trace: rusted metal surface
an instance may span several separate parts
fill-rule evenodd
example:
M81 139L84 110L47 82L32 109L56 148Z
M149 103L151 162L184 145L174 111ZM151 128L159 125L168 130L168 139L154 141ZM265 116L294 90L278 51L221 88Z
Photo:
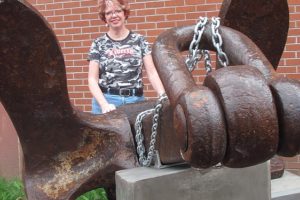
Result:
M180 149L183 159L195 168L207 168L215 165L223 160L225 154L227 141L226 131L226 127L221 106L219 105L218 100L212 92L205 87L195 86L191 89L186 91L180 96L174 112L175 118L174 124L181 124L180 128L174 130L179 140L184 142Z
M65 67L62 53L53 32L37 12L25 2L9 0L0 2L0 69L0 99L11 119L17 131L24 153L24 175L26 191L29 199L59 199L63 200L74 199L75 195L97 186L108 188L108 192L114 188L114 172L121 169L130 168L138 166L132 134L126 115L117 111L107 115L96 116L88 115L83 116L73 110L70 104L67 92ZM112 200L114 193L109 193Z
M184 162L180 154L180 141L174 135L177 126L173 122L173 111L172 107L170 107L168 102L164 102L160 118L158 125L157 131L158 131L156 144L154 145L159 152L159 154L162 164L170 164ZM124 112L126 114L130 124L133 135L135 135L134 125L137 115L142 112L155 106L156 101L149 101L141 102L133 104L128 104L120 107L119 110ZM152 121L153 115L148 115L143 121L143 131L145 142L144 142L146 150L148 151L151 138L152 125Z
M224 0L219 14L222 20L221 24L225 26L230 27L243 33L249 37L262 51L272 64L275 69L276 69L278 65L284 49L287 38L288 31L289 25L289 13L288 4L287 0Z
M13 0L0 2L0 44L1 48L0 57L0 99L8 113L17 131L24 153L24 160L25 168L24 172L25 188L29 199L64 199L73 199L80 194L96 187L105 187L111 200L115 198L114 187L114 171L139 166L137 159L133 136L134 132L133 126L138 113L147 109L152 108L155 102L151 101L125 106L109 114L96 116L74 110L70 104L67 92L66 75L63 56L56 38L49 25L45 22L40 14L26 2ZM159 136L156 148L160 149L161 161L165 164L183 161L180 154L177 140L173 140L174 130L169 106L165 105L159 129ZM151 118L145 120L145 143L149 145Z
M114 187L114 171L138 166L134 137L135 133L133 128L136 116L140 112L153 107L156 102L150 101L128 105L107 114L96 116L74 110L70 104L67 93L64 60L58 43L50 27L36 11L26 1L10 0L0 1L0 99L12 120L18 133L23 150L25 167L24 178L28 199L57 200L73 199L81 193L97 187L106 187L110 200L115 199ZM164 104L162 115L160 120L156 147L159 151L162 163L167 164L185 161L194 167L207 168L220 162L230 167L244 167L254 165L267 160L275 154L279 145L279 153L289 156L299 153L299 132L289 131L295 129L300 130L296 123L300 121L299 110L300 89L299 82L278 76L268 59L275 58L278 54L266 58L259 48L246 35L227 27L219 27L223 39L224 49L229 59L231 67L220 69L208 76L204 86L197 86L185 65L181 52L187 50L193 37L194 26L169 29L158 37L153 49L153 58L170 100ZM207 28L202 37L200 48L213 50L211 39L211 29ZM143 123L146 149L150 139L152 119L150 115ZM291 109L290 104L297 109Z
M290 101L285 101L284 105L291 105L291 101L295 110L289 111L293 108L284 107L282 112L273 113L273 114L270 128L275 127L274 131L269 140L264 140L267 147L269 145L271 153L277 145L278 133L283 140L279 143L280 149L278 153L287 156L295 155L299 153L299 128L295 122L300 120L298 107L299 103L299 99L298 94L300 89L298 80L293 80L284 81L276 72L269 61L255 44L245 35L237 31L227 27L221 26L220 30L223 40L223 48L229 58L229 62L231 66L240 65L245 65L258 69L262 74L268 85L272 88L273 96L277 98L272 99L269 105L276 105L277 109L281 107L280 99L289 98ZM181 95L186 95L186 91L189 91L195 84L192 79L192 76L187 69L183 59L180 54L180 52L187 50L192 38L194 27L180 27L171 29L161 34L155 43L153 57L159 73L166 88L170 101L172 107L176 108ZM201 49L213 50L212 46L210 26L203 33L200 45ZM244 163L235 163L230 167L246 165L256 161L250 159ZM266 153L266 157L257 155L256 160L263 160L273 155ZM190 116L184 108L180 113L184 113L185 117ZM290 89L279 89L279 85L287 87ZM199 146L206 144L204 139ZM268 120L268 116L261 123ZM290 128L294 130L290 134ZM226 160L234 159L226 157ZM262 124L257 124L252 126L258 126ZM228 127L228 119L226 118L227 125ZM218 90L221 88L216 88L213 90ZM276 113L278 116L278 121L276 118ZM261 106L258 104L257 109ZM273 125L278 122L277 126ZM229 74L223 75L227 77ZM197 130L201 130L200 126ZM224 113L225 116L229 113ZM293 97L292 99L288 94ZM192 133L195 135L198 133ZM259 90L258 86L256 89ZM237 78L232 81L237 80Z
M278 150L278 154L282 156L287 156L291 157L296 155L300 153L300 122L299 124L300 118L300 82L296 80L290 79L283 77L277 77L272 80L270 86L274 95L275 100L278 114L280 130L280 140Z
M195 167L206 167L211 166L221 161L224 154L224 147L226 144L226 138L223 115L216 103L216 100L211 92L196 86L190 73L187 69L180 53L181 50L187 50L193 35L193 27L183 27L176 29L172 29L161 34L154 45L153 50L153 58L156 66L167 92L170 101L170 105L177 111L174 114L178 127L175 131L177 136L181 139L181 151L183 154L184 159ZM208 114L207 110L208 108L212 108ZM200 129L205 130L204 132L199 132ZM192 150L194 149L199 149L196 151Z
M204 85L211 89L219 99L224 111L227 127L227 149L225 157L222 162L225 166L232 167L244 167L249 166L249 163L256 164L261 163L271 158L276 154L278 145L279 135L277 116L276 110L271 91L266 81L261 73L257 69L246 65L240 66L231 66L217 70L207 76L204 81ZM260 152L258 157L257 152Z
M155 42L153 57L159 73L165 86L171 90L167 90L171 105L175 105L178 98L182 93L195 85L192 76L186 67L184 59L180 53L187 50L192 39L194 31L194 26L187 26L183 27L173 28L162 33ZM268 81L277 75L271 64L258 47L246 36L237 31L227 27L220 26L220 32L222 33L223 43L223 49L226 53L229 59L229 65L248 65L257 68L264 76ZM214 50L211 39L212 36L210 23L203 33L199 48L203 49Z
M234 106L227 110L223 107L224 113L219 113L219 118L213 124L211 120L205 120L202 115L208 116L218 109L209 108L199 112L200 106L190 109L182 106L179 102L184 98L188 105L204 105L200 99L193 99L189 92L196 87L191 75L186 67L180 52L187 50L193 34L193 26L189 27L182 27L170 29L159 36L153 48L153 56L155 64L160 75L169 97L171 106L177 109L180 104L180 115L176 111L174 115L179 115L179 118L185 120L192 128L187 127L188 132L186 133L179 129L177 135L181 135L188 134L187 138L195 137L200 139L186 142L188 153L184 154L184 158L195 167L201 167L210 165L211 163L201 157L202 148L209 144L207 151L214 152L213 149L219 149L219 161L232 167L239 167L252 165L249 163L259 163L269 159L276 152L278 143L278 128L274 102L269 88L266 88L266 83L263 91L268 112L265 116L260 117L256 111L256 122L254 119L248 130L244 132L240 130L233 131L234 128L240 128L237 124L244 122L246 124L248 119L246 113L239 115L235 118L227 116L234 115L234 111L239 112L238 105ZM268 80L277 75L272 66L263 54L249 38L234 30L226 27L220 27L224 45L224 49L230 61L230 65L246 65L258 69L256 73L257 77L253 76L253 80ZM199 48L212 50L211 33L210 28L206 28L203 34ZM226 152L227 156L224 161L221 157L221 143L225 144L226 140L232 142L227 144L227 150L234 149L240 145L243 146L244 155L236 149L234 154ZM251 128L251 126L260 127L260 133L266 131L262 136L252 140L252 145L249 143L245 144ZM227 134L223 133L213 134L211 135L216 136L213 141L206 137L199 137L209 130L216 129L216 131L225 126L227 130ZM227 83L223 80L224 88L229 87L231 89L237 88L242 84L234 84L235 81L240 83L240 76L236 76ZM253 156L245 154L252 151L254 143L259 143L258 149L266 147L263 154ZM258 90L258 85L253 83L254 88L243 88L249 91L243 91L242 85L240 89L245 94L250 94L252 90ZM252 109L260 109L262 106L258 102L252 101ZM216 95L222 86L220 84L215 88L210 88ZM197 162L191 159L192 155L198 155L202 160ZM199 95L204 93L204 90L195 89L195 94ZM221 75L226 79L231 76L228 72ZM225 102L220 96L213 102ZM223 124L222 115L226 116L225 118L226 124ZM194 123L197 117L201 123ZM233 135L226 136L230 130ZM240 107L242 112L246 108ZM254 111L248 113L255 115ZM183 122L180 127L185 127ZM264 76L261 78L260 71ZM208 97L207 92L205 94L207 99ZM263 122L268 122L264 126ZM245 159L241 162L241 157ZM204 128L209 126L210 129ZM239 102L241 104L247 102ZM218 103L213 104L218 106ZM236 122L236 125L231 124ZM210 161L217 161L212 159Z

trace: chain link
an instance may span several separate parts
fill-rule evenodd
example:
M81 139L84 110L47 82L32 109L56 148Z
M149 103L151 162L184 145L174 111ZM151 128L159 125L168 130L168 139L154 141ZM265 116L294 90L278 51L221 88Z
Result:
M186 60L186 64L190 72L193 71L198 61L199 62L204 56L204 61L206 72L207 73L211 72L212 70L211 60L210 55L208 50L205 50L199 49L199 44L202 36L205 29L205 25L206 25L208 21L207 17L201 17L198 19L200 19L196 26L195 26L193 39L189 47L189 54ZM228 58L226 54L222 49L222 47L223 43L222 38L219 32L220 20L220 18L213 17L212 20L212 40L213 44L216 49L217 53L217 57L220 64L224 67L228 66L229 63Z
M150 109L140 113L136 118L135 127L136 134L135 138L137 145L137 151L139 158L139 162L141 166L150 166L150 165L152 161L155 147L157 131L160 112L162 105L163 101L168 99L167 95L165 94L164 94L159 97L158 102L155 107L154 109ZM150 143L147 156L145 156L145 147L143 143L144 139L144 137L142 133L142 122L144 118L148 115L152 114L154 113L152 121L153 125L152 126L151 132Z
M222 66L223 67L227 67L229 63L228 58L224 51L223 52L222 47L223 43L222 38L219 32L220 20L220 18L216 17L212 17L212 40L213 44L216 49L217 53L217 57L219 62Z
M186 60L186 64L190 72L193 71L197 63L202 59L203 55L203 54L202 50L199 50L199 45L206 25L208 21L208 18L206 17L200 17L198 22L194 29L194 34L193 39L189 47L189 54Z
M136 118L135 127L136 134L135 138L137 145L137 151L139 158L139 162L141 166L150 166L152 161L155 147L159 116L162 106L162 102L168 98L164 93L159 99L154 109L150 109L140 113ZM200 17L200 19L196 26L195 26L193 39L190 45L189 50L189 54L186 60L186 64L189 70L189 71L193 71L198 61L200 61L204 56L205 68L207 73L212 71L210 54L208 50L199 49L199 44L208 20L207 17ZM223 67L228 66L228 57L222 49L223 42L218 30L220 23L219 18L212 17L212 38L213 44L217 51L218 60ZM145 153L145 147L143 143L144 139L142 132L142 122L145 117L154 113L152 121L153 125L152 125L150 141L148 152L146 157Z
M210 54L208 50L202 50L203 53L202 53L204 56L204 60L206 72L207 74L211 72L212 70L211 59Z

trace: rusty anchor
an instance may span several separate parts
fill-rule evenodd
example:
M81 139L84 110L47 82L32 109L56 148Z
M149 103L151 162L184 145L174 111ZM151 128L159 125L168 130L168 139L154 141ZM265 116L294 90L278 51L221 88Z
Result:
M220 10L219 15L222 19L221 24L239 31L248 36L261 50L268 59L275 69L277 69L280 59L286 43L289 25L289 13L288 2L284 0L262 0L264 1L256 0L249 1L245 0L223 0L222 6ZM257 32L259 29L259 34Z
M285 46L289 25L289 21L288 2L283 0L267 1L261 1L257 0L251 1L244 1L240 4L238 0L224 0L219 15L222 19L222 24L225 26L230 27L243 33L249 37L262 51L267 58L271 63L274 69L277 69L278 64ZM266 70L264 74L269 80L270 84L276 103L280 128L280 140L278 154L284 156L293 156L299 153L299 148L297 144L299 141L299 127L295 121L295 120L299 119L300 112L299 107L299 88L299 81L294 80L281 77L273 76L275 72ZM255 30L260 30L258 35Z
M67 94L66 79L63 56L55 36L50 27L36 10L25 1L11 0L0 1L0 68L0 99L14 124L20 139L24 154L24 180L28 199L74 199L83 192L98 187L105 187L110 199L115 199L114 187L114 172L121 169L131 168L139 166L135 148L134 136L135 132L133 128L136 116L141 112L154 106L155 102L151 101L124 106L117 110L108 114L96 116L81 112L72 108ZM156 146L163 164L169 164L185 161L195 167L208 168L220 162L229 167L246 167L266 161L276 154L291 156L300 153L298 125L294 122L299 119L299 81L279 77L273 67L277 65L268 61L272 58L278 59L279 53L265 57L261 50L266 44L262 43L259 48L246 35L227 27L220 27L224 43L224 50L229 57L230 63L229 67L216 70L206 77L203 86L197 86L186 68L179 51L187 50L193 34L193 26L170 29L158 37L154 46L153 55L158 71L167 90L170 102L165 103L161 115ZM201 42L201 48L212 50L211 33L208 28L204 33ZM150 143L151 116L143 121L146 147ZM230 6L238 5L237 1L223 1ZM252 100L246 97L250 93L254 96ZM255 5L266 1L254 1ZM259 117L257 110L265 114ZM287 1L277 1L273 4L282 3ZM289 108L292 103L294 109ZM230 76L230 81L225 79Z
M213 124L211 121L190 125L191 129L187 128L187 138L198 138L199 133L203 134L202 130L207 130L206 127L214 130L208 133L210 140L203 136L191 143L189 140L185 143L191 147L186 150L182 149L188 156L186 161L190 163L195 167L206 167L207 162L202 159L210 155L208 152L218 153L220 158L224 155L226 159L215 160L215 164L222 161L224 165L232 167L242 167L249 166L250 163L260 163L272 157L277 152L278 138L278 127L276 111L272 96L271 91L264 77L258 70L262 68L261 64L268 61L252 41L242 34L232 29L225 27L221 27L224 44L224 48L231 62L232 67L224 68L217 70L206 77L204 85L214 93L216 100L222 104L221 109L216 106L209 110L207 105L212 101L204 100L199 100L194 102L195 108L185 108L181 105L194 105L190 103L181 103L188 99L192 99L191 94L196 86L197 87L179 55L181 51L187 50L187 46L193 33L193 27L174 28L160 35L155 44L153 50L154 60L164 85L168 88L168 94L171 106L177 108L179 104L181 109L181 114L176 113L173 115L181 115L182 123L196 119L200 120L206 118L199 118L200 114L199 110L205 107L206 112L202 113L208 119L218 109L221 117L224 109L224 119ZM211 33L208 27L203 34L201 44L203 49L213 49L211 39ZM217 152L213 149L219 144L225 144L228 140L227 148L227 152ZM204 146L209 146L202 156L198 155L199 159L189 159L195 153L202 153L198 150ZM258 116L257 110L266 110L265 116ZM253 156L258 149L266 154L258 156ZM251 142L246 143L252 139L256 140L256 151ZM227 134L212 132L227 129ZM249 88L257 88L260 84L260 90L255 92ZM199 88L196 93L200 94L205 92ZM230 52L242 52L240 56ZM235 58L236 63L232 62L234 56L239 56L239 58ZM272 67L265 70L268 71L274 71ZM164 57L164 59L159 59L158 55ZM218 145L217 149L225 149ZM236 60L240 58L248 58L243 60ZM166 73L168 70L176 73ZM247 98L251 94L253 99ZM254 65L258 67L246 67ZM243 65L238 67L234 64ZM241 117L236 117L239 113ZM243 112L247 107L247 111ZM261 141L260 145L257 141ZM241 77L245 78L243 81Z

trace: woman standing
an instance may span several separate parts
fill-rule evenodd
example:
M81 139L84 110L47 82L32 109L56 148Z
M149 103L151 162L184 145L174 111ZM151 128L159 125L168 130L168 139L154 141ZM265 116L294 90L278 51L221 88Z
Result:
M99 0L99 14L101 19L105 22L108 27L108 32L102 36L94 40L91 46L88 57L89 63L89 71L88 78L89 88L93 96L92 107L92 113L97 114L109 112L116 109L118 106L129 103L133 103L144 100L142 77L142 66L145 66L146 71L151 84L159 95L166 93L154 65L151 54L151 49L148 43L142 35L133 32L128 29L125 24L130 12L128 2L125 0Z

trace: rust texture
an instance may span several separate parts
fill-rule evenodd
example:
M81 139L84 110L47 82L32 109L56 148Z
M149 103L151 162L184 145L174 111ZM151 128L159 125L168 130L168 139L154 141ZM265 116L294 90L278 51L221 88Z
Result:
M25 2L9 0L0 3L0 44L1 48L0 57L0 99L11 119L17 131L24 154L24 175L26 191L29 199L59 199L63 200L75 198L76 194L101 186L108 189L109 194L113 200L114 193L109 193L114 187L114 171L138 166L132 134L129 122L124 113L114 112L109 115L95 116L90 115L86 116L72 109L67 92L65 67L62 53L54 34L50 27L32 7Z
M175 123L180 124L186 123L186 129L176 129L175 132L178 137L178 140L182 140L184 135L186 139L185 145L181 145L181 152L185 161L189 162L193 167L200 168L207 168L217 164L224 158L226 147L227 138L226 135L226 129L223 114L221 110L221 107L218 102L213 93L205 87L195 87L190 90L186 91L179 99L174 115L177 116Z
M300 83L299 81L283 77L279 77L272 80L270 86L275 98L278 115L280 131L280 140L278 150L278 154L282 156L286 156L291 157L296 155L300 153L300 123L296 123L300 121Z
M225 114L227 125L227 141L228 141L226 154L223 160L223 164L230 167L244 167L249 165L249 163L260 163L271 158L276 153L278 144L278 138L279 134L278 127L277 115L271 91L264 77L257 69L246 65L240 66L231 66L217 70L208 75L204 81L204 85L211 89L219 99ZM259 156L256 152L260 152Z
M281 77L275 70L272 65L255 43L242 33L228 27L221 26L220 30L223 40L223 49L226 53L229 59L230 66L234 66L233 69L225 73L217 71L208 75L204 83L216 94L224 112L228 138L227 151L225 157L222 161L223 164L231 167L240 167L255 163L259 163L272 157L276 152L278 146L278 154L286 156L290 156L297 155L300 151L299 147L300 135L298 124L296 123L300 118L299 113L299 81ZM190 127L193 127L191 130L187 124L189 120L198 116L194 110L182 107L181 102L183 98L190 99L189 92L196 87L191 75L185 65L184 60L180 53L187 50L192 39L194 27L183 27L173 28L161 34L154 45L153 52L154 61L168 94L171 106L176 109L180 105L179 113L174 113L183 123L178 127L187 127L187 138L191 138L195 135L200 134L199 130L208 130L204 127L209 126L219 129L220 122L215 126L210 122L204 125L193 123ZM202 152L201 147L212 141L203 139L204 140L193 140L193 143L187 142L181 148L184 150L189 149L189 156L185 154L185 160L195 164L194 167L203 167L203 163L189 160L192 155ZM210 25L208 26L203 33L199 48L213 50L211 38L212 36ZM256 75L251 75L245 69L242 74L236 65L244 65L257 70ZM256 131L260 127L261 137L253 138L248 134ZM250 154L252 146L256 146L261 153L255 156ZM239 129L243 121L249 126L245 131ZM262 105L257 101L252 100L261 98L260 92L265 95L261 101ZM266 105L268 105L264 113L256 112L261 110ZM243 73L249 77L242 82L240 82L243 77ZM218 77L213 85L211 81L213 76ZM247 103L252 102L252 107L243 107L242 105L248 105ZM182 132L176 134L182 138L183 130L177 129ZM233 97L245 96L238 101ZM210 146L212 152L214 147L219 144L215 142L214 146ZM216 110L207 111L206 115L210 114ZM252 140L252 145L247 142L250 137ZM250 82L254 88L247 88ZM229 95L232 90L236 90L236 93ZM250 95L246 97L245 94L253 94L255 98ZM230 108L225 106L227 103L231 104ZM219 141L225 139L218 136ZM243 83L246 87L243 90ZM224 95L228 99L223 99ZM215 76L217 73L222 75ZM227 96L232 98L230 101ZM234 113L240 113L235 116ZM237 74L233 77L230 75ZM218 82L222 84L215 84Z
M115 171L139 166L134 141L134 125L136 117L140 112L153 107L156 101L148 101L123 106L112 112L102 115L93 115L75 110L70 104L67 91L65 66L62 53L57 40L51 28L38 12L24 0L1 0L0 6L0 99L16 128L24 153L24 179L26 191L29 200L71 200L86 191L103 186L107 191L110 200L115 200L115 190L114 175ZM170 29L159 36L153 47L153 59L167 92L170 102L165 102L159 123L156 147L160 155L162 164L185 162L196 168L207 168L220 163L229 167L247 167L267 161L276 154L287 156L294 156L300 152L300 113L300 85L298 81L279 76L274 69L274 62L280 54L265 56L260 49L264 47L271 48L267 44L254 42L244 34L229 27L221 26L220 30L223 40L223 49L231 62L229 67L216 70L207 76L202 86L196 85L191 74L186 67L181 52L187 50L194 34L194 26L187 26ZM214 50L211 39L212 34L209 24L201 39L200 48ZM146 149L148 149L151 132L152 116L150 115L143 122ZM241 1L225 1L228 9ZM276 34L276 40L284 36ZM258 1L248 1L258 5ZM276 6L278 1L273 1Z
M243 33L248 36L251 40L255 42L272 64L275 69L277 68L284 49L287 38L288 31L289 25L289 13L288 4L287 0L224 0L219 14L222 20L221 24L225 26L230 27Z
M56 37L50 27L38 12L25 1L8 0L0 3L0 51L0 99L11 119L17 131L24 154L24 174L25 188L29 199L63 199L73 199L80 194L97 187L106 187L110 199L115 199L114 171L139 166L135 148L133 127L137 114L147 109L153 108L155 102L151 101L125 106L109 114L97 116L74 110L69 101L67 90L65 66L62 53ZM174 128L170 120L172 113L169 106L165 104L161 122L158 129L159 136L156 148L160 149L162 162L166 164L177 162L183 162L178 147L178 141L173 141L167 138L173 138ZM145 119L145 143L149 145L152 119Z

